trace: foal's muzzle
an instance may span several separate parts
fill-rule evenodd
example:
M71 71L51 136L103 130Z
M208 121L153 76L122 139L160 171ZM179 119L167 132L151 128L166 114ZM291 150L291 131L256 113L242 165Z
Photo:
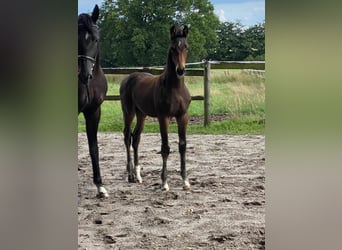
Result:
M185 72L185 68L176 67L176 71L177 77L181 78L182 77L184 76Z

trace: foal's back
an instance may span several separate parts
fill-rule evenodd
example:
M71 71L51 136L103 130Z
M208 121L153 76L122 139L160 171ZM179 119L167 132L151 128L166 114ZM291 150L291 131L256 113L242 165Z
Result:
M153 117L157 117L161 115L170 117L179 116L186 112L191 101L191 97L187 87L183 84L179 86L174 86L166 83L165 75L163 74L159 76L154 76L148 73L135 72L123 80L120 87L120 92L122 107L127 113L133 113L140 112L145 115Z
M122 106L123 111L130 113L134 113L138 110L147 115L154 117L156 116L156 112L154 103L153 98L154 100L154 95L155 89L157 82L157 77L148 73L136 72L131 74L122 81L120 88L120 95Z

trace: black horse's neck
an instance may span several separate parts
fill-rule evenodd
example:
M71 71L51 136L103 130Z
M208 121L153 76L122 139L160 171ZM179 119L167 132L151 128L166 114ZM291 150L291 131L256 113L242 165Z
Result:
M98 45L97 51L98 51L95 57L94 71L98 71L100 68L100 50Z

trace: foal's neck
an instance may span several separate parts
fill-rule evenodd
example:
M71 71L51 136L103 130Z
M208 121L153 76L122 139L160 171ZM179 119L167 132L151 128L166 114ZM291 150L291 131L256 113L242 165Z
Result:
M176 65L174 64L170 50L168 52L167 63L166 68L164 72L165 79L165 83L167 86L176 88L182 86L184 83L184 77L180 78L177 77L176 72Z

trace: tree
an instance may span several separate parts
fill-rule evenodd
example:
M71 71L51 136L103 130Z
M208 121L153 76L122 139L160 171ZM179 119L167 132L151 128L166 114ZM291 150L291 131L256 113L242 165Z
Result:
M217 29L218 41L218 46L215 52L212 56L218 60L237 60L235 61L243 60L247 56L246 49L244 45L243 28L242 24L239 22L235 23L231 22L225 22L220 24L218 31Z
M245 30L244 34L246 47L249 51L249 56L245 59L250 60L265 60L265 32L264 23L260 24L257 24Z
M189 40L190 50L188 56L188 62L198 61L207 56L209 51L217 45L217 40L215 32L219 24L219 19L215 16L213 5L207 0L177 0L173 1L165 0L151 0L147 1L135 0L119 0L113 1L107 0L101 7L101 14L102 18L99 25L101 30L101 51L102 65L107 66L141 66L164 65L166 62L166 52L169 45L169 30L173 23L181 26L185 24L189 26Z
M218 46L210 53L210 59L223 60L241 61L246 60L264 60L265 50L265 42L264 23L255 25L246 29L240 22L232 23L234 22L225 22L220 24L219 28L216 31L218 38Z

